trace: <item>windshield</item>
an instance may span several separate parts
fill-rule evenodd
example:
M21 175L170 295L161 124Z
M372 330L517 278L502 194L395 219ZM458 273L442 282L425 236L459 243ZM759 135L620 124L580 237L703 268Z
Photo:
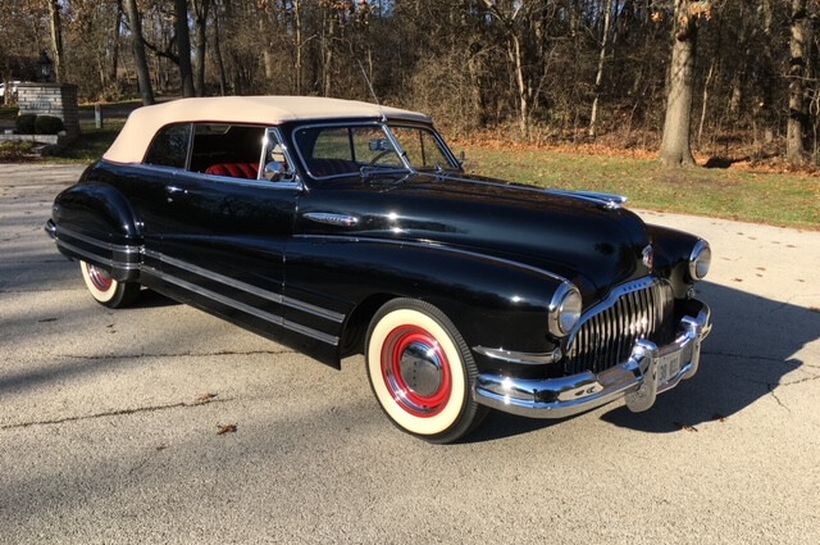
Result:
M390 126L413 169L420 170L458 170L457 166L451 162L443 146L432 130L426 128L405 126Z
M408 164L414 170L458 169L447 157L442 145L430 129L406 126L391 126L389 130L384 124L310 126L297 129L294 133L295 143L311 177L319 179L346 176L353 174L383 173L394 171L405 173L409 171ZM399 142L400 149L395 145L395 141Z

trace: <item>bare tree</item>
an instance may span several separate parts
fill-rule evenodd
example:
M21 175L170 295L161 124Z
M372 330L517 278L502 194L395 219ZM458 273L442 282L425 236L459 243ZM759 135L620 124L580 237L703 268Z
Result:
M191 48L188 23L188 4L187 0L175 0L174 7L174 14L179 71L182 84L182 94L186 97L190 97L195 96L195 92L193 80L193 74L191 62Z
M800 166L805 162L806 158L804 143L804 131L807 124L804 83L807 63L806 58L810 42L810 29L808 15L806 7L806 0L791 0L791 29L789 69L787 78L789 83L789 112L787 126L787 159L793 166Z
M595 138L597 134L598 107L601 93L601 87L603 80L604 69L608 50L610 30L613 6L613 0L606 0L604 11L603 29L597 70L594 89L595 93L590 116L590 120L588 133L590 137Z
M128 18L131 37L139 86L142 99L144 105L154 104L155 102L145 49L145 42L143 36L141 18L137 4L137 0L125 0L126 13Z
M205 73L207 42L207 24L212 0L192 0L192 4L194 12L195 28L195 42L196 52L194 72L195 71L194 86L197 96L203 96L205 93Z
M663 164L670 167L681 166L693 166L695 162L691 151L690 140L691 110L694 87L694 77L698 23L698 17L711 18L711 2L693 2L689 0L674 0L673 42L669 75L666 111L660 155Z
M54 60L54 77L57 82L63 82L65 65L62 32L62 19L58 0L47 0L48 4L50 25L51 44Z

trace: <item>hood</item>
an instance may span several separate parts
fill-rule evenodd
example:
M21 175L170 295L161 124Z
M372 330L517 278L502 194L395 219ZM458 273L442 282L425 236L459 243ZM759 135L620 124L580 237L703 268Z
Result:
M588 302L600 299L615 285L650 272L642 263L642 251L649 242L646 225L634 214L622 208L609 208L601 203L563 193L473 176L420 173L401 177L358 177L324 181L320 187L313 188L300 198L296 232L311 234L341 234L397 240L432 241L519 261L563 276L577 285ZM348 225L318 221L324 213L355 218L355 223Z

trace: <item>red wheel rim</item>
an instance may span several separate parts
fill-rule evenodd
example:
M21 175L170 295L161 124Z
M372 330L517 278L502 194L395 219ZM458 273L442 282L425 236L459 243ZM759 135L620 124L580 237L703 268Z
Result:
M103 292L109 290L113 283L113 280L109 273L93 265L88 264L87 267L89 277L95 288Z
M452 390L452 378L449 363L444 351L435 337L423 328L413 325L403 325L392 330L387 336L382 346L381 355L381 367L384 383L395 402L408 413L420 417L429 417L437 415L447 406Z

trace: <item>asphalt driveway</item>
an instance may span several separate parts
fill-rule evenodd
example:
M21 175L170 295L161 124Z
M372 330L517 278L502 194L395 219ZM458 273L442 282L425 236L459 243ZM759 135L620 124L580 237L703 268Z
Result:
M713 307L715 324L697 377L661 397L651 412L635 416L618 403L563 422L534 421L500 414L491 414L481 431L457 446L433 446L400 433L383 417L370 392L361 357L349 358L339 372L203 313L153 294L135 308L113 312L94 303L83 287L77 265L62 258L43 231L53 197L82 172L77 166L0 165L0 544L51 543L627 543L749 543L820 544L820 238L820 234L705 218L642 213L647 220L692 231L710 240L714 255L712 275L698 290Z

